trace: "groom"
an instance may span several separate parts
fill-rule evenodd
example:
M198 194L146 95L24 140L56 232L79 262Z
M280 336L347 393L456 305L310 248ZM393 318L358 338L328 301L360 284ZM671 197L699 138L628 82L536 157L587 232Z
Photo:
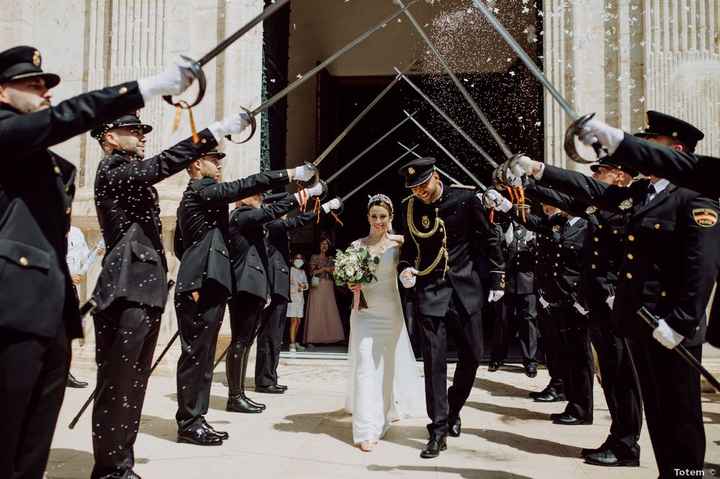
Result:
M424 334L423 350L427 412L432 421L428 426L430 439L420 454L421 458L435 458L446 448L446 435L459 436L461 430L460 411L471 391L481 357L482 343L481 311L484 303L483 289L477 272L478 248L487 254L492 278L489 301L498 301L502 295L504 287L504 264L501 249L501 239L487 219L481 199L466 187L453 185L447 188L439 178L433 158L419 158L404 165L399 171L405 178L405 185L413 194L406 199L403 218L407 236L399 267L400 280L404 287L415 289L416 318ZM449 332L458 348L458 361L451 388L447 389L447 338ZM451 301L457 314L448 316Z

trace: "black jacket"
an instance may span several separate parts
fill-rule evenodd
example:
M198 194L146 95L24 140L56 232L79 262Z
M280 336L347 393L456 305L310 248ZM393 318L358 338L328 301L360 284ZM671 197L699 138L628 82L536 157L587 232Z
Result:
M513 222L513 235L510 244L505 239L505 235L503 235L506 256L506 285L505 292L512 294L532 294L535 292L534 279L534 272L536 248L536 237L530 234L528 230L519 222Z
M267 234L266 239L266 243L269 265L268 271L271 288L271 295L285 301L290 301L290 293L289 289L290 285L289 270L290 259L289 244L289 232L294 229L298 228L311 223L316 220L316 214L312 212L305 212L291 218L273 220L266 224Z
M400 223L404 229L405 238L399 270L411 266L421 271L428 268L439 258L439 262L429 274L416 277L415 302L421 315L445 317L454 290L468 313L472 315L482 309L486 297L475 264L480 259L474 256L479 249L473 243L478 239L482 242L490 263L491 285L492 289L503 289L505 265L501 247L501 239L488 220L486 210L474 192L466 189L445 186L441 197L434 203L427 205L412 197L405 201ZM443 243L446 243L447 263L441 256ZM411 224L420 232L420 236L413 234Z
M233 294L244 293L253 295L266 301L270 297L269 262L265 241L266 230L265 224L283 215L298 205L293 195L288 194L285 198L257 208L242 206L231 212L229 242L235 283Z
M146 284L144 294L156 298L167 299L167 263L163 244L158 193L153 185L184 169L204 152L212 149L218 144L211 132L207 129L200 132L200 141L196 144L188 138L155 156L142 160L137 159L124 152L114 152L104 157L99 166L95 182L95 202L98 219L107 248L108 253L103 260L103 268L132 268L136 266L133 262L124 262L120 265L109 262L115 247L121 244L132 225L136 225L142 232L142 240L140 244L154 251L162 268L161 281L153 281L151 292ZM105 289L116 291L140 288L136 283L123 282L123 278L131 278L136 276L133 271L111 276L120 283L111 284L100 280L97 284L93 296L98 298L111 296ZM141 303L156 306L158 302L154 300L149 303ZM104 301L103 305L107 308L111 304ZM164 307L164 299L159 306Z
M177 222L175 232L175 255L181 259L176 289L176 293L185 293L209 286L222 288L224 296L232 295L232 277L229 252L226 242L229 231L228 204L242 198L288 183L287 171L282 170L253 175L233 181L220 183L211 178L191 179L184 193L177 211Z
M607 210L628 215L622 261L619 272L613 316L620 334L650 334L650 330L635 313L643 305L666 321L677 332L688 338L688 344L697 344L703 340L705 326L705 310L718 270L718 241L720 237L720 228L717 224L720 208L716 202L703 197L696 192L670 184L649 204L643 205L649 185L649 180L637 181L627 188L607 185L579 173L546 166L542 181L552 186Z
M0 312L0 328L24 332L46 337L53 337L64 322L68 336L74 338L83 336L77 303L66 262L67 242L66 236L70 225L70 210L75 191L75 167L48 148L130 112L143 107L144 103L135 81L80 95L38 112L23 114L6 105L0 105L0 151L4 151L0 178Z

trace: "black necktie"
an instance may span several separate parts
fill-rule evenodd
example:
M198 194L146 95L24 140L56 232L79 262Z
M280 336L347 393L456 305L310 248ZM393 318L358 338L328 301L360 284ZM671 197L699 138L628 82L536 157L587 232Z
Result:
M643 202L643 206L649 204L656 194L656 190L653 184L651 184L653 183L649 184L645 198Z

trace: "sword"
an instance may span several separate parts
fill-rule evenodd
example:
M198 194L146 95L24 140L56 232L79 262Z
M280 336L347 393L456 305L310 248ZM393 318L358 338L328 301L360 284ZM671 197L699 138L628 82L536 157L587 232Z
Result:
M452 183L460 185L462 183L453 177L445 171L439 167L435 165L435 170L442 175L449 179ZM397 141L398 145L399 145L407 151L411 152L416 158L422 158L422 156L416 152L411 150L410 148L399 141Z
M497 168L498 165L485 150L476 143L461 127L430 98L408 77L400 72L396 67L395 69L396 73L401 74L403 80L410 86L429 104L461 135L466 141L478 151L481 155L493 168Z
M677 352L694 370L700 374L714 387L717 392L720 392L720 382L688 351L684 345L680 344L672 350ZM654 330L658 325L658 320L644 305L636 313Z
M483 192L487 189L479 179L468 169L445 147L422 125L414 118L409 119L427 136L455 163L460 167L463 172L474 181Z
M511 160L515 155L511 151L503 139L494 128L480 108L476 101L472 97L464 86L453 72L445 59L432 42L410 11L406 10L405 14L413 25L423 40L439 61L456 86L495 141L503 152L506 158ZM402 7L404 2L401 0L394 0L392 1Z
M581 157L576 148L574 138L581 132L582 128L590 119L594 117L595 113L580 116L571 105L547 78L540 69L519 44L490 10L481 0L472 0L473 4L485 17L494 28L528 68L532 74L545 88L560 106L573 120L573 122L566 132L564 142L564 148L569 157L574 161L584 164L590 164L596 161L588 161ZM592 146L599 158L601 154L601 145L597 143Z
M412 118L415 113L409 114L406 113L407 117L398 123L387 132L380 137L362 151L327 179L327 183L331 182L344 171L367 153L383 140L403 125Z
M372 176L350 192L341 198L341 200L344 204L347 200L388 169L414 151L420 145L416 145L411 148L389 163L379 171Z
M325 60L304 74L300 75L300 77L282 90L271 97L252 110L244 107L240 107L248 115L250 123L251 131L248 137L241 141L234 141L228 136L225 137L233 143L241 144L250 140L253 136L257 127L255 117L262 112L266 110L310 79L323 69L345 53L364 41L374 33L382 29L390 22L399 16L419 0L412 0L405 6L384 19L370 29L366 31L341 48Z
M277 0L277 2L266 8L259 14L230 36L225 39L199 60L197 61L184 55L180 57L189 64L189 69L192 74L198 81L199 90L195 100L189 104L185 102L174 102L171 96L163 96L164 101L178 108L188 109L197 105L204 97L206 89L206 78L202 68L206 64L213 59L259 23L270 17L287 4L290 0Z

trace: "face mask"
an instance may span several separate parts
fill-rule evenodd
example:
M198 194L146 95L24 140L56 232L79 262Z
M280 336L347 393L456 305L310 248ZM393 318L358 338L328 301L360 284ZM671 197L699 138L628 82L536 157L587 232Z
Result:
M304 263L304 261L299 259L297 259L293 261L293 265L298 269L302 267Z

